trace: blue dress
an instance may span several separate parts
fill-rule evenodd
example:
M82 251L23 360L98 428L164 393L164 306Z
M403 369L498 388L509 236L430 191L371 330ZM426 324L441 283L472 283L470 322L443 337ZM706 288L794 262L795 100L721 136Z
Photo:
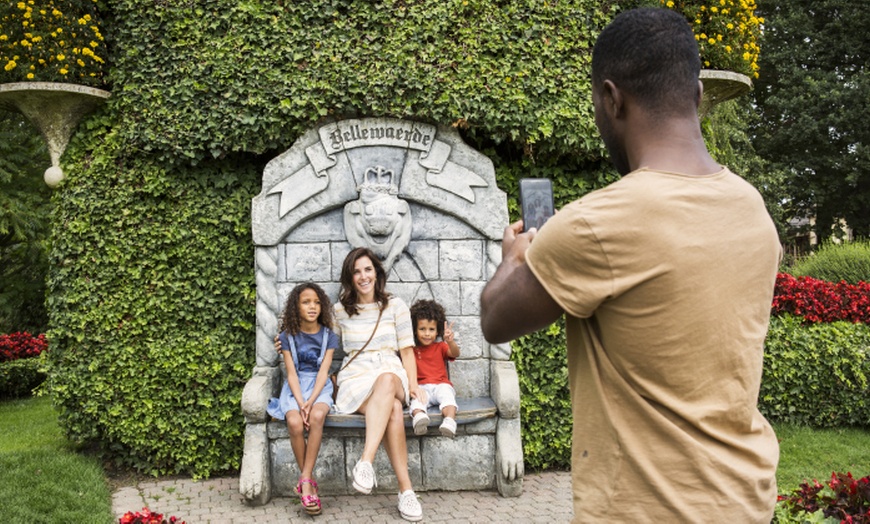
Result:
M296 353L294 361L302 395L306 399L312 395L317 377L326 349L334 349L338 347L338 336L327 328L322 326L317 334L300 333L292 337L295 344ZM299 405L292 393L286 380L284 380L279 398L270 398L267 408L267 413L275 419L284 420L287 411L299 410ZM328 380L314 403L325 403L331 408L333 403L332 394L333 388L332 381ZM283 332L278 336L281 342L284 358L291 358L291 349L289 341L289 334Z

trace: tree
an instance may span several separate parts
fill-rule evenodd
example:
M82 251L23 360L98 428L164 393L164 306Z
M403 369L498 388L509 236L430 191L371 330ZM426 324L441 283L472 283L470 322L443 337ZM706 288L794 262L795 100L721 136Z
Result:
M756 149L777 168L786 171L789 199L785 204L792 217L815 217L820 235L827 236L828 229L844 221L860 238L870 235L870 121L866 116L866 105L870 98L870 77L867 65L870 60L870 40L866 36L870 15L865 2L853 0L759 0L758 7L764 21L760 74L754 93L761 116L754 129Z
M0 333L18 331L43 332L48 325L44 303L45 293L45 279L48 268L47 256L50 207L50 189L43 181L42 172L50 162L44 143L34 128L19 114L0 110Z

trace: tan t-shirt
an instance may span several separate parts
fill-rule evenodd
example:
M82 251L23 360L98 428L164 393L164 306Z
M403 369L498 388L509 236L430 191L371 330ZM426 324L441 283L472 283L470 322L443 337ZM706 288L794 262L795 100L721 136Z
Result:
M572 462L575 522L677 522L770 523L776 499L775 472L778 460L778 442L770 426L757 409L764 343L781 249L776 230L756 189L726 169L708 176L696 177L641 169L564 207L540 229L527 253L528 265L553 299L566 311L569 378L574 416Z

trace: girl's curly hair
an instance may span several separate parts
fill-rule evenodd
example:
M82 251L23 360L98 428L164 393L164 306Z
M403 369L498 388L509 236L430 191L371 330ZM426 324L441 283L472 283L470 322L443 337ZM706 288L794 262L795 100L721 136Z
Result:
M320 286L312 282L305 282L294 287L287 299L281 320L280 330L294 336L300 332L301 321L299 311L299 301L301 293L307 289L311 289L316 293L321 305L321 311L316 321L321 325L329 328L333 328L333 310L331 302L326 294Z
M426 320L435 321L437 328L437 335L443 338L444 334L444 327L446 320L445 308L433 300L417 300L410 308L410 312L415 341L416 345L420 345L416 335L417 329L417 324L419 320Z

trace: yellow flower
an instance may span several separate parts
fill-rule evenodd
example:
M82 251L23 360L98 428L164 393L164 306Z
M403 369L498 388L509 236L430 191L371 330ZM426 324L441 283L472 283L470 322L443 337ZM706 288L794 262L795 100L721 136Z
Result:
M14 60L10 60L4 67L5 71L10 71L16 67L17 65L15 61Z
M77 62L79 66L84 67L85 65L85 63L80 59L78 59Z
M745 61L749 61L751 58L751 56L749 52L745 52L742 56L743 60Z
M97 42L93 41L91 41L90 44L91 47L96 48L97 48L99 44Z
M667 7L669 8L673 8L674 6L674 2L672 0L668 0L666 4Z
M732 49L730 45L726 45L725 48L726 52L730 53L732 50Z
M58 54L56 58L57 58L58 61L62 61L66 58L65 55L61 54Z
M28 73L26 76L27 79L32 79L34 78L34 74L32 73Z
M717 41L713 38L709 38L708 40L709 44L714 45L715 45Z
M716 13L718 12L718 8L715 6L714 6L710 8L710 10L712 13Z
M0 41L4 41L8 40L8 36L4 34L0 34Z
M64 68L61 68L59 71L60 74L65 75L68 73L68 70Z
M26 8L26 6L24 2L18 2L17 7L20 9L25 10Z

